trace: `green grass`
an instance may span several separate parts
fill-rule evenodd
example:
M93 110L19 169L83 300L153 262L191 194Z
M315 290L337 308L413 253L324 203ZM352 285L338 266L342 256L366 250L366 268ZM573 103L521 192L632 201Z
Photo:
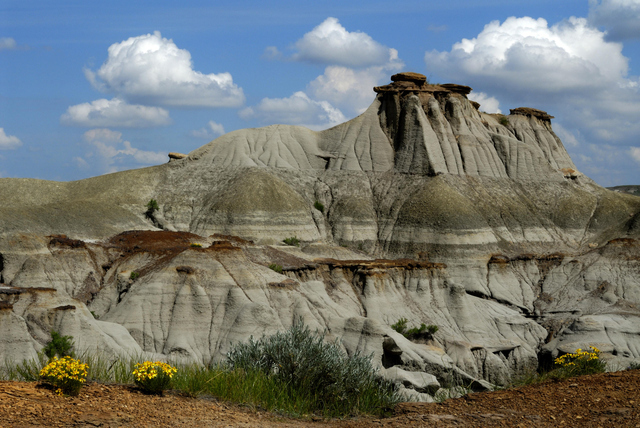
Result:
M421 338L431 339L436 332L438 331L438 327L435 325L427 325L422 323L420 327L414 327L407 329L408 320L405 318L400 318L396 323L391 325L391 328L401 334L406 338L410 340Z
M283 272L283 268L281 265L277 264L273 263L275 264L270 264L269 267L272 270L280 274L284 273Z
M300 246L300 240L296 237L295 236L293 237L286 238L282 241L287 245L292 246Z

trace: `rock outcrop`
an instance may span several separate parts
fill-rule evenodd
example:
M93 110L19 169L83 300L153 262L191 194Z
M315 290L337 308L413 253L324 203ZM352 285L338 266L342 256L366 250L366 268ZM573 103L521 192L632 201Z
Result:
M394 74L389 85L374 88L378 97L361 116L320 133L300 127L279 125L230 132L185 156L172 156L168 164L65 183L23 179L0 179L0 359L32 359L48 340L51 329L74 336L79 347L112 355L148 353L207 364L224 358L233 343L288 327L296 318L341 340L346 351L370 353L383 372L419 399L460 381L477 389L507 382L510 377L547 363L560 353L595 345L619 367L640 358L640 280L640 197L603 189L578 171L551 126L552 115L530 108L516 108L507 116L482 113L467 97L472 88L453 84L431 85L419 73ZM411 325L432 324L440 328L430 340L410 341L389 326L404 317ZM282 246L283 238L298 237L301 247ZM158 202L158 210L146 210L150 198ZM282 275L268 268L272 263L283 266Z

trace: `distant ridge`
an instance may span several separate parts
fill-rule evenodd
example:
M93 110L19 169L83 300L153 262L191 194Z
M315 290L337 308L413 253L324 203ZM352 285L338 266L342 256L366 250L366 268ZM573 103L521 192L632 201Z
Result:
M640 196L640 185L621 185L619 186L607 187L607 189L617 192L620 192L629 194L637 196Z

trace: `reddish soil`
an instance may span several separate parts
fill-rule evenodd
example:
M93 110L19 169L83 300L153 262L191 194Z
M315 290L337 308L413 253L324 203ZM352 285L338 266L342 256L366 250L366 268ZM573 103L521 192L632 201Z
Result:
M449 400L439 404L400 403L389 418L360 418L328 421L287 419L256 409L222 403L212 399L192 399L169 393L162 397L145 395L129 386L91 384L85 386L78 397L58 397L50 390L33 383L17 382L0 382L0 427L181 427L220 427L224 426L261 427L337 427L352 428L377 427L565 427L640 427L640 369L571 379L492 392L474 393L462 398Z

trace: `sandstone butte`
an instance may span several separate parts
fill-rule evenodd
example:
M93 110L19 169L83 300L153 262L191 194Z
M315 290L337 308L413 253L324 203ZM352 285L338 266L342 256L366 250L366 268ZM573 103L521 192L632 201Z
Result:
M78 348L111 358L132 354L209 364L224 359L232 344L287 328L297 319L340 340L346 352L371 354L383 375L400 383L408 396L427 401L438 389L459 381L477 390L507 383L512 376L549 364L558 354L596 346L612 368L623 368L640 358L640 197L606 190L578 171L551 126L552 115L532 108L516 108L507 116L482 113L467 97L472 88L454 84L431 85L417 72L393 75L391 84L375 88L376 100L361 116L319 133L302 127L279 125L231 132L186 155L172 153L167 164L71 182L0 178L0 361L31 359L50 339L51 329L74 337ZM411 342L389 326L404 317L410 326L437 325L438 333ZM301 246L286 246L281 241L296 236ZM158 202L158 210L146 210L151 198ZM269 268L270 264L282 265L282 274Z

